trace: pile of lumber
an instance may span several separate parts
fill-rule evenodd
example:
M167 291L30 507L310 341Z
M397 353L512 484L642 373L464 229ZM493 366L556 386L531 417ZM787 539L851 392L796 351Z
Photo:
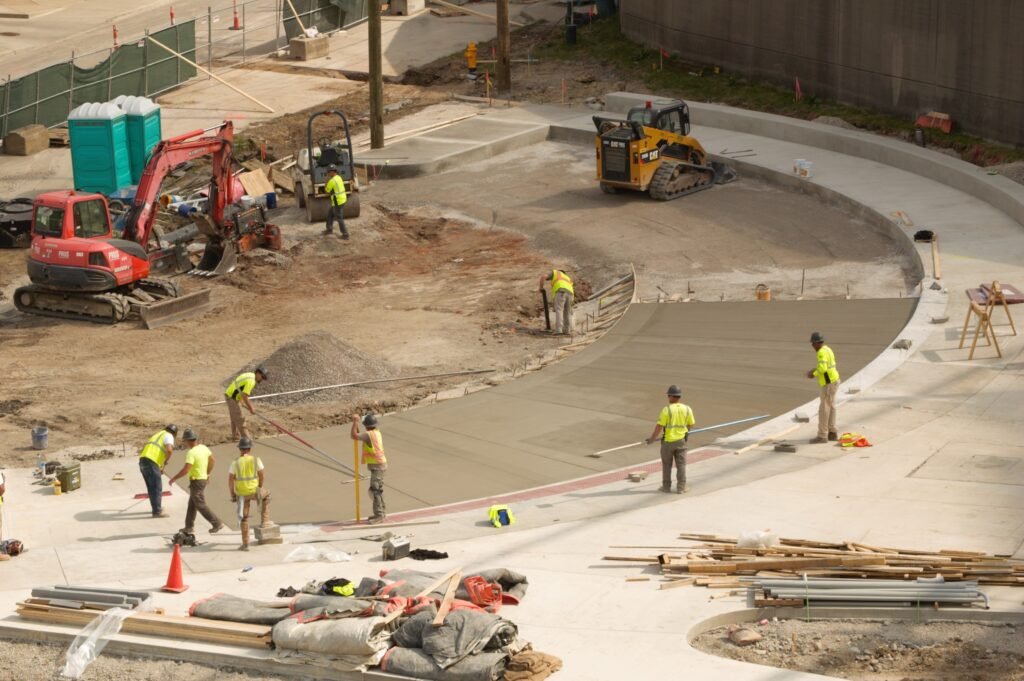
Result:
M33 589L32 597L18 603L16 609L18 615L25 619L47 623L84 627L113 607L135 610L150 594L106 589L89 589L63 586L50 589ZM123 620L121 631L127 633L156 636L166 639L188 640L258 649L268 648L271 644L271 626L239 623L192 617L171 616L158 609L154 611L139 611Z
M856 542L835 543L801 539L781 538L776 545L766 548L741 548L735 539L717 535L684 533L678 539L697 543L685 546L645 547L611 547L626 548L665 549L669 552L643 556L605 555L604 560L648 563L657 566L664 578L673 583L662 588L688 585L733 589L749 586L749 577L767 578L793 578L803 576L839 579L869 579L914 581L920 578L942 578L945 582L972 581L982 585L1024 586L1024 562L1010 557L970 551L951 550L931 551L872 546Z

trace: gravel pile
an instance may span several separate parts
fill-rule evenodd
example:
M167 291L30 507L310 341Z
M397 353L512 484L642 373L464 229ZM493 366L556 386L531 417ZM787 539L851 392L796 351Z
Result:
M253 395L266 394L396 376L396 368L380 358L364 352L326 332L315 332L297 338L283 345L268 357L240 368L238 372L251 370L259 364L264 365L269 373L268 379L257 386ZM270 398L265 401L277 405L287 405L336 398L339 390L303 393Z

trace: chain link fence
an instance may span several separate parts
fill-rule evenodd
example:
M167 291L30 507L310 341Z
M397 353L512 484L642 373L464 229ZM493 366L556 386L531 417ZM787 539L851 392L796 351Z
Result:
M68 60L0 84L0 137L20 127L36 123L51 127L64 123L71 110L84 103L108 101L120 95L156 96L173 89L197 75L198 69L147 39L151 37L209 71L234 66L265 57L287 46L290 39L313 27L325 35L366 20L368 0L247 0L208 9L205 14L147 33L136 39L111 48L78 55L73 53Z

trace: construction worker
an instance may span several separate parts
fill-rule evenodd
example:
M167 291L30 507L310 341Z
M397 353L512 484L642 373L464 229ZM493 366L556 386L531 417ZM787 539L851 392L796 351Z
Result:
M553 269L550 273L540 276L539 290L543 291L545 282L550 282L552 297L552 306L554 310L555 320L554 332L560 334L571 334L573 327L573 313L572 308L574 296L573 281L563 270Z
M228 484L231 501L237 504L242 543L238 550L249 551L249 518L251 503L255 500L260 507L261 513L261 528L270 526L269 510L270 494L264 488L265 476L262 461L251 454L252 442L249 437L243 437L238 441L239 456L231 465L228 478Z
M226 401L231 423L231 439L241 437L252 438L246 423L246 418L241 409L239 402L243 404L250 414L255 414L249 398L250 395L256 386L268 377L266 368L260 364L254 371L241 373L231 382L225 391Z
M208 447L198 443L198 437L195 431L187 427L181 439L188 449L185 455L185 463L181 470L170 479L170 486L187 474L189 475L189 500L183 532L189 534L195 534L194 526L197 513L201 514L211 525L210 534L216 533L225 526L205 502L205 491L215 464L214 456Z
M645 442L649 444L657 440L661 440L662 481L661 492L671 493L672 467L675 462L677 482L674 493L681 494L689 490L686 478L686 442L689 430L695 423L694 413L690 407L680 402L682 391L677 385L672 385L667 389L668 405L662 409L652 434Z
M338 173L336 165L329 165L327 172L328 180L325 186L325 190L330 200L330 204L324 234L331 234L334 220L338 220L340 233L343 240L349 240L349 233L345 224L343 213L344 205L347 201L347 196L343 178Z
M384 450L382 436L378 426L378 419L372 414L368 414L361 419L358 415L353 415L350 436L352 440L362 441L362 462L366 464L370 472L369 492L373 503L373 515L366 520L371 524L377 524L384 521L386 516L386 509L383 494L385 473L387 469L387 461ZM360 433L359 429L360 421L366 429L366 433Z
M830 347L824 344L825 339L822 333L816 331L812 333L810 341L816 353L817 363L815 368L807 372L807 378L817 378L820 388L820 395L817 436L809 441L813 444L824 443L830 441L836 441L838 437L836 426L836 412L835 401L840 381L840 377L836 367L836 361L834 353Z
M162 510L162 478L164 467L173 454L175 442L174 438L177 434L179 428L174 424L168 424L165 428L154 434L141 449L139 453L139 463L140 471L145 482L153 516L161 518L168 517L167 513Z

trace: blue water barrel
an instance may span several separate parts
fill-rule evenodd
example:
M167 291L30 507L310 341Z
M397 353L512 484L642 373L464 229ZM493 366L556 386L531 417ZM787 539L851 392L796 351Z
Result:
M126 121L126 115L120 108L110 103L87 103L78 107L69 114L68 122L75 190L107 194L114 193L121 188L132 184Z
M162 137L161 111L159 105L145 97L121 95L113 101L126 113L126 125L132 183L138 185L153 148L159 143Z

